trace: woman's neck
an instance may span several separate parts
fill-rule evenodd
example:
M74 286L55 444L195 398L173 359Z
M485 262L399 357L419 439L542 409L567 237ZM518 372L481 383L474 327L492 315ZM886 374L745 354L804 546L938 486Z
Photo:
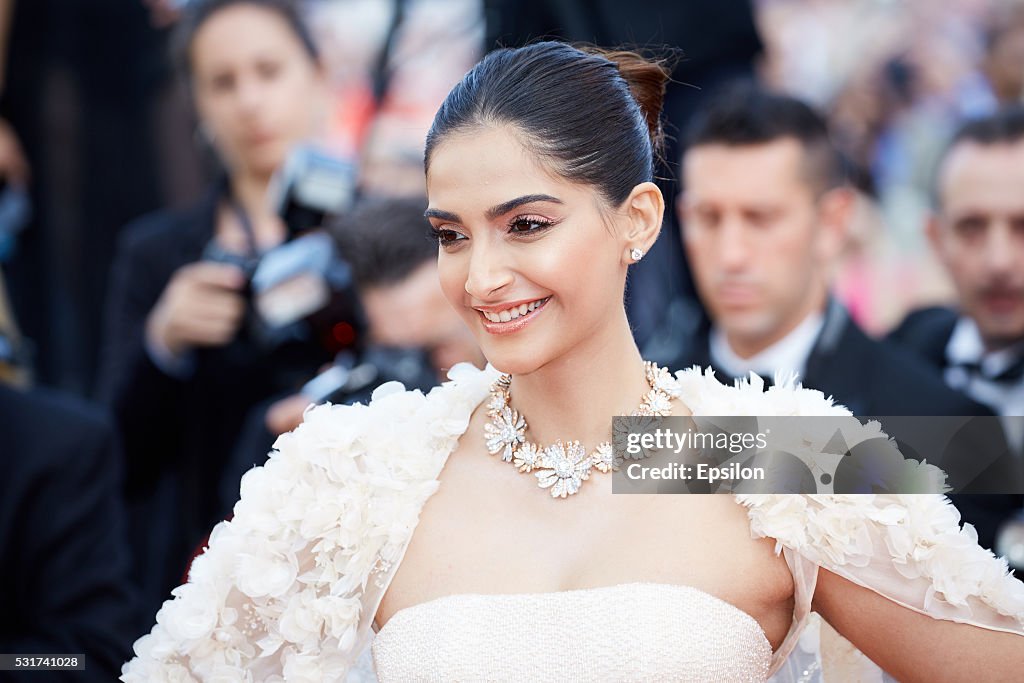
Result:
M270 180L269 176L240 173L231 176L229 185L232 197L247 214L254 216L266 214L270 211L267 195Z
M231 196L248 218L252 227L257 245L264 247L280 244L285 238L286 228L270 206L267 195L271 177L240 173L230 179Z
M610 438L612 417L631 414L639 405L648 388L643 367L643 361L631 334L624 310L620 310L615 323L605 326L596 334L588 336L570 352L530 373L513 376L511 388L511 405L526 418L529 426L528 439L540 445L548 445L556 440L579 440L589 450Z

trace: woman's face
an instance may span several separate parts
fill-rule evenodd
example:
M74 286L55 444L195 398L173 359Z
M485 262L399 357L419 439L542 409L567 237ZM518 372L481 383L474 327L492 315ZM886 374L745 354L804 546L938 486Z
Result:
M453 133L434 149L427 177L429 204L427 215L439 237L439 278L446 297L471 328L486 358L501 371L523 375L561 358L588 340L600 339L602 330L622 319L626 242L620 237L616 215L605 215L596 189L560 178L536 164L535 156L522 146L508 128L496 127Z
M253 5L239 4L220 10L207 19L195 34L190 53L196 103L202 124L223 162L231 172L266 176L280 166L292 146L314 135L325 107L326 85L322 71L283 17L270 10Z

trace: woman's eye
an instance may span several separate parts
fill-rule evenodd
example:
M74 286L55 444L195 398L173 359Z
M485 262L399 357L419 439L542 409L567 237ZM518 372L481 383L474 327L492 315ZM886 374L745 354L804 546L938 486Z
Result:
M455 230L448 228L436 228L432 227L431 232L434 238L438 241L440 245L445 246L451 245L467 238Z
M551 222L543 219L524 217L520 217L513 220L509 225L509 232L515 234L527 234L539 232L551 226Z
M261 78L268 80L275 78L280 73L281 69L279 64L275 62L261 62L257 67L257 71Z
M234 86L235 82L235 78L233 74L219 74L212 78L210 82L211 89L216 92L221 93L230 91Z

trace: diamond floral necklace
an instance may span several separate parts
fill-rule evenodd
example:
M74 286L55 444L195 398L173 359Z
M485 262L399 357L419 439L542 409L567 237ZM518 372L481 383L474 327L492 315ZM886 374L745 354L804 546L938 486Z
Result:
M500 453L503 461L512 463L522 473L534 472L540 488L549 489L553 498L565 498L578 492L593 470L605 473L615 470L613 447L610 441L601 442L590 455L578 440L566 441L558 440L550 446L542 447L526 439L527 424L524 417L510 406L511 375L502 375L491 387L487 414L491 420L484 426L487 451L494 456ZM671 412L671 400L681 395L677 381L669 371L651 362L645 362L645 376L650 387L632 416L668 416Z

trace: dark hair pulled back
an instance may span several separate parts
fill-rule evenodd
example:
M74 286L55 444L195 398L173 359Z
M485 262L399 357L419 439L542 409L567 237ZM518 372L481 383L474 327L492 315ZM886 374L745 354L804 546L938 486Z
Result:
M174 30L170 45L172 60L177 70L186 83L191 84L193 69L191 58L191 48L196 35L201 27L212 17L224 9L236 6L250 6L264 9L278 15L287 25L312 61L319 61L320 55L319 50L295 0L194 0L187 4Z
M621 204L638 183L653 180L655 159L660 156L663 136L660 117L669 71L661 60L648 60L635 52L544 41L518 48L504 48L489 53L453 88L439 110L427 137L425 163L428 169L432 152L446 136L464 129L490 125L511 125L523 134L523 142L564 178L596 187L615 207Z

